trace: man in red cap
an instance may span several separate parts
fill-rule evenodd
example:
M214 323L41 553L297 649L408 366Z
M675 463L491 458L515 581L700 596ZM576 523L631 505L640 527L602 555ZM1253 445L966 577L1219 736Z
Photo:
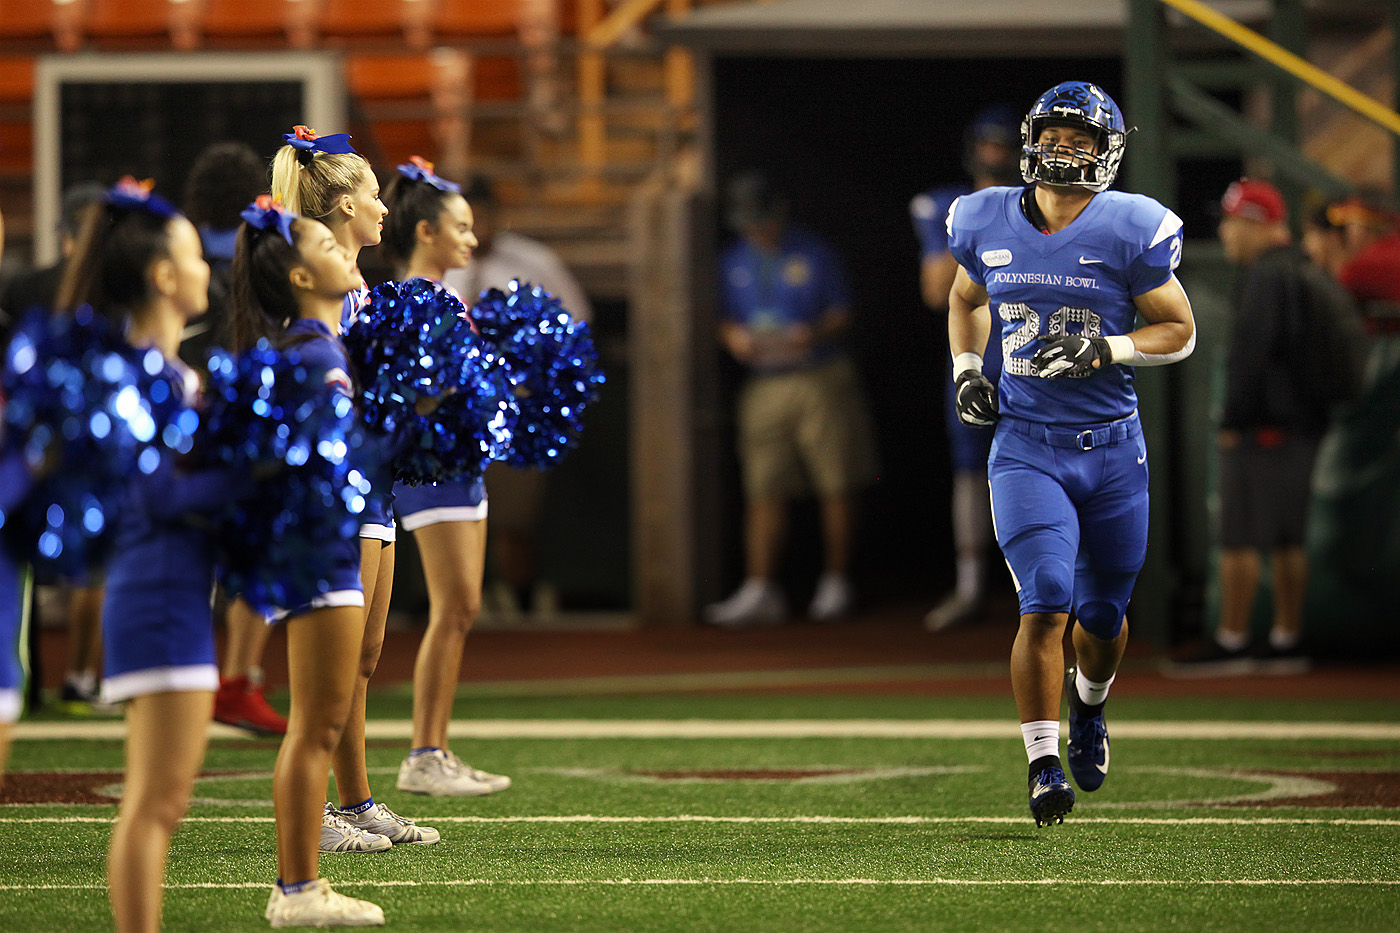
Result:
M1231 184L1222 198L1219 236L1228 260L1242 269L1234 293L1224 401L1218 439L1220 520L1220 621L1213 640L1175 665L1176 672L1241 673L1264 666L1278 673L1304 669L1308 663L1300 648L1308 568L1304 545L1312 471L1320 439L1330 420L1331 399L1323 382L1328 376L1308 357L1314 336L1325 325L1335 300L1345 302L1337 287L1293 245L1284 201L1278 189L1264 180L1245 178ZM1260 576L1262 556L1269 555L1273 600L1273 623L1267 644L1251 647L1249 625Z
M1342 226L1349 257L1338 270L1338 278L1361 306L1371 334L1400 333L1400 216L1389 204L1389 199L1382 194L1371 192L1356 195L1329 207L1329 219Z

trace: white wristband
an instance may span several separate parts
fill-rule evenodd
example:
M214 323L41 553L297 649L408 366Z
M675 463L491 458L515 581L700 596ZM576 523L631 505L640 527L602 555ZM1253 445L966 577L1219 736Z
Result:
M984 361L982 357L974 352L968 351L953 356L953 377L955 382L963 372L970 370L981 373Z
M1136 346L1130 335L1115 335L1104 338L1108 344L1111 352L1111 361L1116 364L1131 364L1136 354Z

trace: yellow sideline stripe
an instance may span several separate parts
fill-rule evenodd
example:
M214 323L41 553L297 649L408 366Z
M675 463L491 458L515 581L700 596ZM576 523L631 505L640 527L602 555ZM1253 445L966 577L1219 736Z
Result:
M1400 135L1400 115L1382 104L1293 53L1197 0L1159 0L1162 2L1284 70L1393 133Z

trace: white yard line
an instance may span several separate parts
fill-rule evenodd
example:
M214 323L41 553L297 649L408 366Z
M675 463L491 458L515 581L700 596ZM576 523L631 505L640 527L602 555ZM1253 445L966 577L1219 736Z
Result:
M993 887L1046 886L1144 886L1167 887L1232 886L1400 886L1400 880L1359 878L1303 879L1195 879L1191 880L1042 878L987 880L947 878L908 879L836 878L754 879L749 878L643 879L539 879L507 880L479 878L436 880L373 880L336 882L341 890L357 888L506 886L717 886L740 885L769 886L966 886ZM194 883L167 883L164 888L214 890L246 889L267 890L272 886L266 882L198 882ZM27 885L0 884L0 891L90 891L107 890L104 884L49 884Z
M896 719L670 720L489 719L452 722L449 736L464 739L578 739L582 738L685 739L861 738L936 739L1020 737L1017 723L1006 719L910 720ZM1114 739L1202 739L1225 740L1254 739L1278 740L1323 739L1400 740L1400 722L1173 721L1109 720ZM121 720L73 722L22 721L13 725L12 736L15 741L76 739L119 740L125 737L125 723ZM411 719L371 721L366 724L366 739L410 739ZM218 739L251 738L247 732L213 723L209 737Z
M893 825L979 824L1027 825L1029 817L964 816L957 817L901 816L879 817L801 816L781 817L683 815L661 816L613 816L584 814L486 817L474 816L434 816L428 821L436 823L499 824L535 823L570 824L655 824L678 823L765 824L870 824ZM1099 817L1075 815L1074 825L1153 825L1176 826L1272 825L1296 826L1313 825L1338 826L1400 826L1400 819L1382 819L1241 817L1237 818L1213 817L1174 818ZM113 816L52 816L0 817L0 824L112 824ZM271 824L275 821L269 816L186 816L183 823L248 823Z

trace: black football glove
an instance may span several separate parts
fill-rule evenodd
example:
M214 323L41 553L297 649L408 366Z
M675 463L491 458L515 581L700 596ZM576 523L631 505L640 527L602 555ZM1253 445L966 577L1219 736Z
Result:
M985 427L995 425L999 418L998 401L995 387L981 372L971 369L962 371L955 382L955 406L958 417L962 423L972 426Z
M1041 378L1084 377L1095 372L1094 361L1099 361L1099 368L1104 368L1112 362L1111 348L1106 339L1101 337L1087 337L1076 333L1055 338L1041 337L1042 346L1033 356L1032 363Z

